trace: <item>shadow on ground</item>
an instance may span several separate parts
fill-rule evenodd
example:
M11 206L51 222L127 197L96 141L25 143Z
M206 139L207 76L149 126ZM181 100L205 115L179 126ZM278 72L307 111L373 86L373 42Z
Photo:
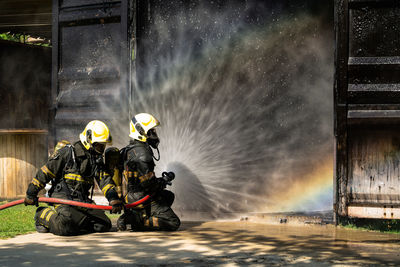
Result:
M199 266L234 265L257 265L261 266L270 265L302 265L329 266L333 264L346 265L389 265L394 266L400 264L400 239L398 235L342 229L338 229L330 225L324 226L312 226L265 225L246 222L213 222L197 223L185 222L178 232L115 232L94 234L74 237L58 237L51 234L32 234L0 241L0 266L53 266L57 265L70 266L123 266L127 265L154 266L171 266L194 265Z

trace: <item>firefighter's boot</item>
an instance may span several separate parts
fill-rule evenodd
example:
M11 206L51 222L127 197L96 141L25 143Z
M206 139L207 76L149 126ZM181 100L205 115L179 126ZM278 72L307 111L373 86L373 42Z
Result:
M144 210L133 210L129 218L129 222L131 225L131 230L134 231L143 231L144 229L144 221L146 217L146 211Z
M126 222L127 213L126 212L120 216L117 221L117 227L118 231L126 231L127 227Z
M127 229L127 225L131 225L131 230L134 231L143 230L143 216L145 216L145 213L139 210L128 210L130 211L126 211L123 215L121 215L117 221L117 227L119 231L124 231Z
M36 210L36 213L34 217L36 230L40 233L48 233L49 231L49 223L50 219L55 213L55 211L50 208L40 207Z

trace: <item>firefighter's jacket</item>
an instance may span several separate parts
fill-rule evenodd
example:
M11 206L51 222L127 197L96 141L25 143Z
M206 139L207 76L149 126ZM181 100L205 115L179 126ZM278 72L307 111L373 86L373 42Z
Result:
M79 140L73 146L68 145L58 150L51 156L46 164L38 170L37 174L28 187L27 196L37 196L38 192L45 187L47 183L51 182L52 186L50 190L51 197L67 199L78 201L89 202L90 192L94 184L94 180L96 180L100 188L108 200L118 199L118 195L115 189L115 186L111 176L102 163L102 157L97 158L87 151Z
M153 195L161 189L162 185L159 179L157 179L154 173L154 169L155 165L153 158L153 152L151 148L147 143L134 140L133 139L128 146L122 149L123 153L124 163L124 175L126 176L128 183L128 193L130 196L130 201L136 201L140 199L149 194Z

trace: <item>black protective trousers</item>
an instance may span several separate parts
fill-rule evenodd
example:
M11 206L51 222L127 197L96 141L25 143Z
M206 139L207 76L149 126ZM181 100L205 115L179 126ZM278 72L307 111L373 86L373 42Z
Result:
M132 230L143 231L159 230L166 231L174 231L178 229L180 225L180 221L179 217L175 214L171 207L174 200L174 194L170 191L164 190L159 193L157 197L153 198L151 202L144 207L140 209L132 209L125 212L126 213L119 218L124 220L126 225L130 223ZM132 201L129 196L128 193L128 200Z
M84 234L95 232L105 232L111 230L112 223L103 210L88 209L66 205L57 205L55 209L49 208L39 207L36 212L35 219L35 224L44 226L49 229L50 232L56 235L64 236L68 236Z

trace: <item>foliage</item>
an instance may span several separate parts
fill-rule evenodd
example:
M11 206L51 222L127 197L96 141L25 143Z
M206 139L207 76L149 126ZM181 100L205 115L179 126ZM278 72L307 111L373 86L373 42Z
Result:
M47 43L33 43L29 42L30 35L18 34L13 34L9 32L5 33L0 33L0 40L4 40L16 42L29 44L32 45L36 45L48 47L51 45Z
M7 33L0 33L0 39L4 40L17 42L21 42L20 38L17 36L13 34Z

